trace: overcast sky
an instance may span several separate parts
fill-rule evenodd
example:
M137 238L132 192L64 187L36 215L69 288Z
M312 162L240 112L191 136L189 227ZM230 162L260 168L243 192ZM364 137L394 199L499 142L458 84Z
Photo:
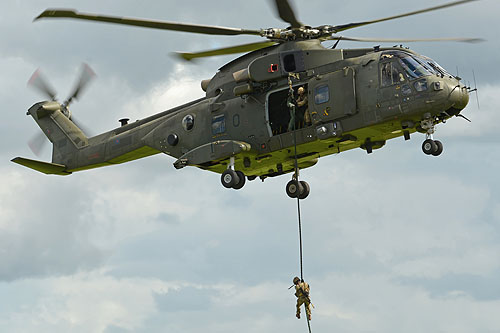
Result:
M287 26L276 17L269 1L113 1L9 0L0 2L0 98L3 120L0 124L0 332L305 332L306 322L295 319L295 298L288 288L299 271L296 202L286 196L284 187L290 176L250 182L240 191L223 189L218 175L193 168L174 170L171 157L160 155L117 166L77 173L67 177L46 176L10 162L15 155L35 159L26 142L40 130L25 111L44 96L25 87L30 75L40 66L63 100L70 91L82 62L89 63L98 77L72 109L73 114L95 134L117 127L119 118L139 119L201 97L200 80L209 78L232 56L211 58L185 65L168 55L174 51L194 51L260 40L255 37L217 37L66 20L46 20L32 23L33 18L49 7L75 8L81 11L254 29ZM400 137L370 155L360 149L321 159L317 166L300 172L313 191L302 203L304 246L304 275L310 286L314 309L312 327L314 332L498 332L500 328L500 160L499 156L500 106L498 0L483 0L453 8L344 32L350 37L480 37L488 40L480 44L438 43L413 43L410 48L431 58L473 84L472 69L476 75L480 100L479 110L474 95L463 113L472 123L456 118L438 126L435 137L444 143L444 152L438 159L422 154L423 135L415 134L407 143ZM369 20L436 5L446 1L424 0L416 1L379 0L337 1L313 0L293 2L300 20L312 26ZM374 44L341 42L340 48L369 47ZM49 162L52 153L48 147L39 158Z

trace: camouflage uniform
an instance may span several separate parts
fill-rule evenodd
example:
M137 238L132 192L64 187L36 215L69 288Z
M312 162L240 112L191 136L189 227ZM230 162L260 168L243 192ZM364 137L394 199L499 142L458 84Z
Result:
M306 310L306 314L309 320L311 320L311 303L309 295L310 288L308 284L305 282L297 278L294 279L295 288L296 292L295 291L295 295L297 298L296 311L296 315L300 320L300 311L301 313L300 307L304 304L305 304Z
M289 96L287 100L287 106L289 110L290 116L290 118L287 130L289 132L293 131L295 129L296 115L296 107L295 100L293 96Z
M306 94L305 93L305 89L301 86L298 90L298 96L296 100L298 109L299 109L300 119L301 122L303 120L306 126L311 124L310 114L308 108L308 99Z

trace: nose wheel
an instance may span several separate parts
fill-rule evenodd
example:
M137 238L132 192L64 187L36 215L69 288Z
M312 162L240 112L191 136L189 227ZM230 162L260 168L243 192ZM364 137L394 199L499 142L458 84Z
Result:
M422 145L422 149L425 154L428 155L438 156L442 153L443 149L443 145L441 142L437 140L433 140L429 138L424 141Z
M421 125L422 129L426 130L426 139L422 145L422 151L427 155L439 156L443 151L443 144L439 141L433 139L433 135L435 131L435 121L429 116L421 121L420 125Z

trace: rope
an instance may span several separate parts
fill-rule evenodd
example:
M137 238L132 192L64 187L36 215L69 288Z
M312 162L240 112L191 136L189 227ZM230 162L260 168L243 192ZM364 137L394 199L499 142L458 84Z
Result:
M294 170L296 183L298 188L300 188L298 163L297 152L296 127L296 106L290 106L293 110L293 131L294 153ZM302 226L300 204L300 200L297 192L297 203L298 223L299 239L300 261L300 271L301 281L304 281L303 274L303 254L302 231ZM293 75L291 72L288 79L289 87L289 97L290 101L294 100L294 91L293 91L291 79ZM308 329L309 333L311 333L311 329L309 317L308 318L306 303L304 303L304 308L307 321Z
M304 281L303 276L303 254L302 231L301 213L300 208L300 200L297 195L297 208L298 216L299 238L300 260L300 267L301 281ZM295 156L295 167L296 179L298 185L299 183L298 169L297 162L297 148L296 144L295 131L294 134ZM308 328L309 333L312 333L311 330L310 322L309 317L307 314L307 306L305 302L304 304L304 309L306 316Z

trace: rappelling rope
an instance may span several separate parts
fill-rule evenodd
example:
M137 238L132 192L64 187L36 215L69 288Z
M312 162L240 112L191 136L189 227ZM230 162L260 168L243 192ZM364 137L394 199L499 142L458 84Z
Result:
M296 128L296 105L288 105L292 109L293 115L293 131L294 153L294 176L296 183L297 187L297 191L300 189L299 174L297 151ZM304 281L303 274L303 254L302 231L302 226L300 205L299 192L297 192L297 202L298 223L299 239L300 261L300 271L301 281ZM288 81L289 87L289 102L293 103L295 99L294 96L294 91L292 85L292 77L299 79L298 78L298 74L289 73ZM306 304L304 302L304 307L309 333L311 333L311 328L309 318L307 314Z
M303 254L302 231L301 212L300 208L299 189L300 188L298 163L297 152L296 127L296 116L295 118L296 108L295 104L294 91L292 85L292 77L298 78L298 75L293 73L289 73L288 83L289 87L288 106L292 109L293 117L293 131L294 153L294 178L296 182L297 188L297 210L298 216L299 238L300 260L300 272L301 280L303 280Z

